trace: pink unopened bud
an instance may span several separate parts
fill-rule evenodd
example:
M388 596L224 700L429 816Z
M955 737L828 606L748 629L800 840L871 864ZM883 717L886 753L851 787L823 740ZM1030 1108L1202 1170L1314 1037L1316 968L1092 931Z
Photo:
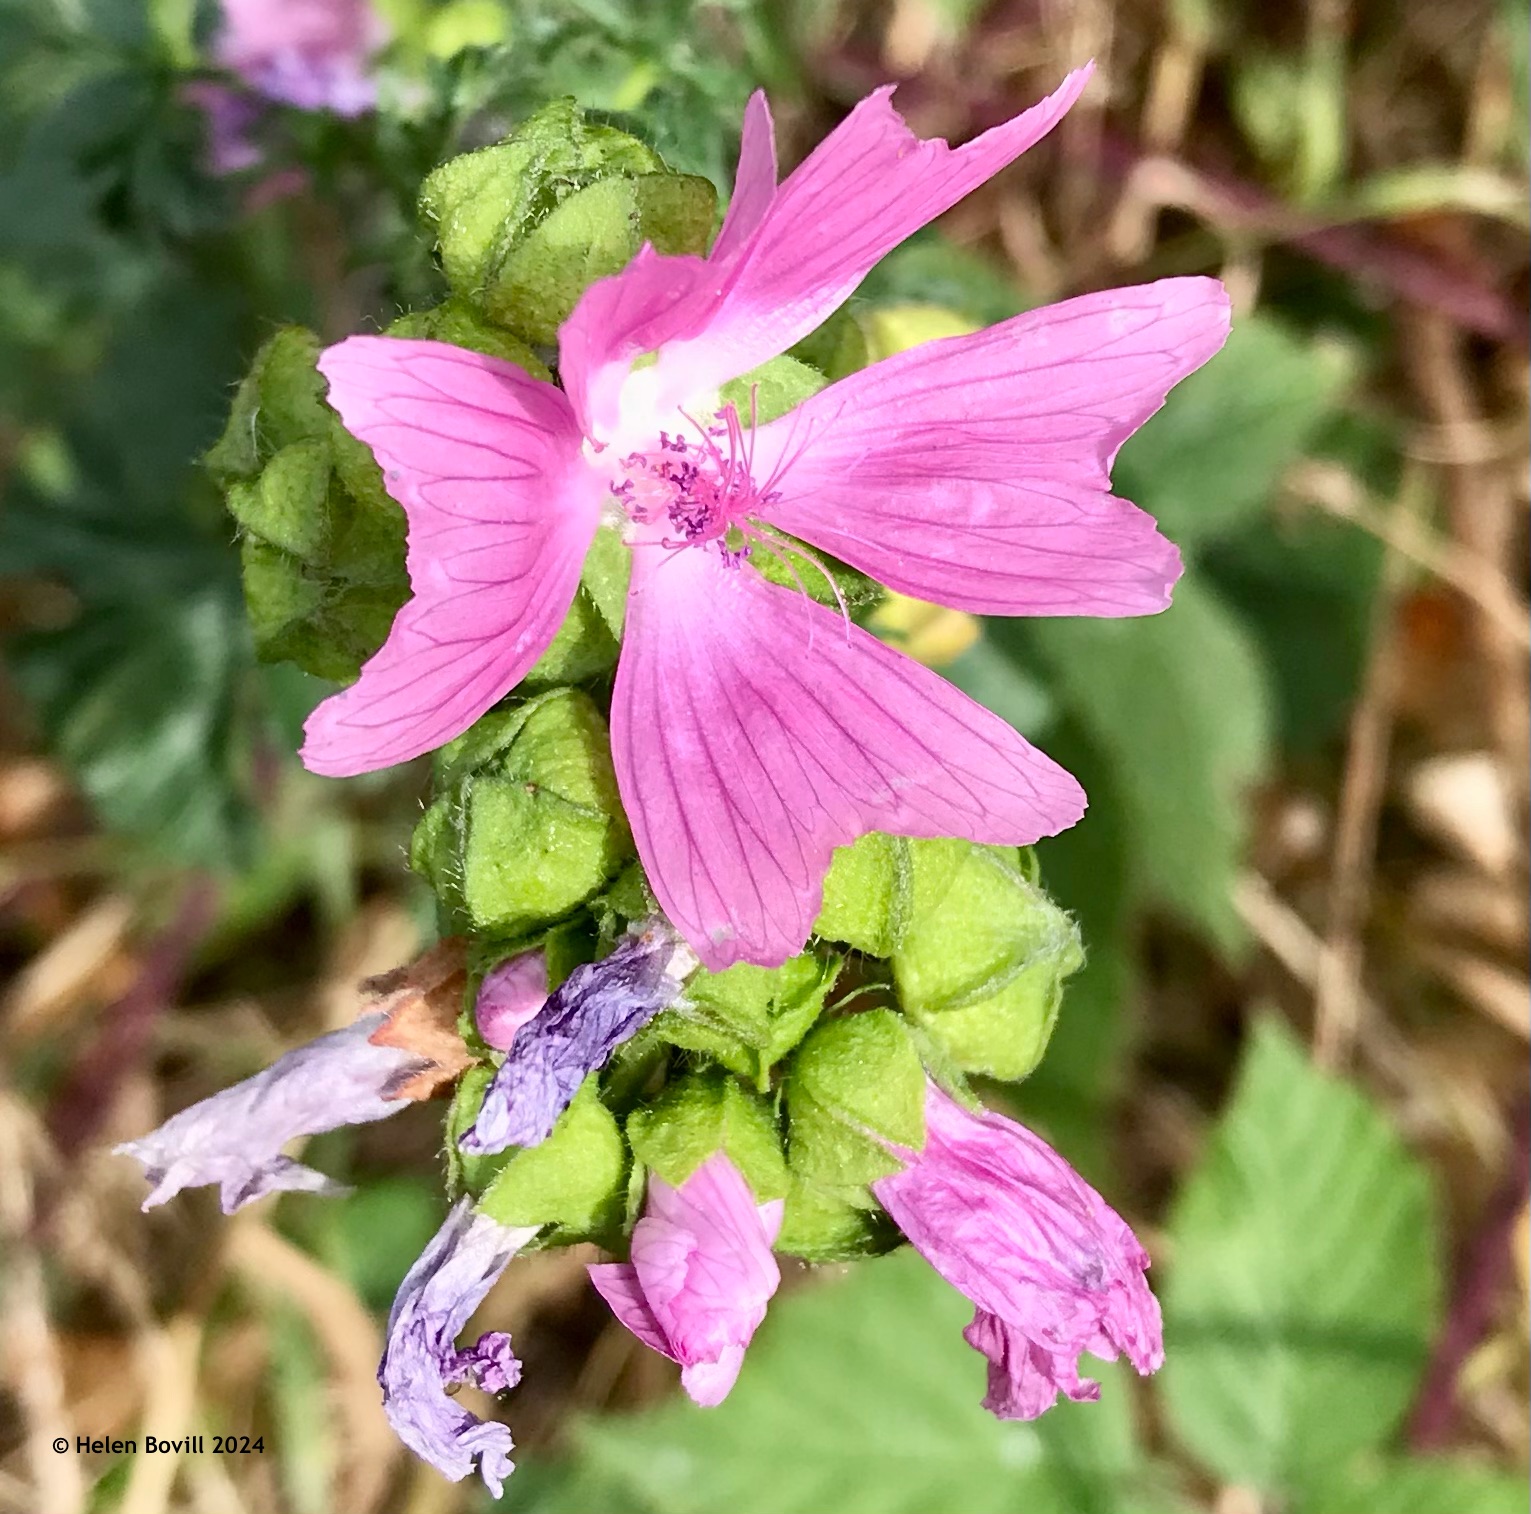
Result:
M475 1002L475 1022L480 1035L489 1046L500 1051L508 1051L518 1030L538 1013L548 999L546 958L540 950L521 953L500 963L484 977Z
M646 1213L633 1230L630 1262L590 1266L590 1277L621 1322L643 1342L682 1366L682 1384L696 1403L709 1408L721 1402L733 1387L749 1343L781 1278L771 1248L782 1222L782 1201L757 1205L747 1183L724 1153L715 1153L676 1189L655 1176L649 1183Z
M1144 1276L1150 1259L1120 1216L1044 1141L1017 1123L993 1112L971 1114L930 1083L925 1104L927 1139L923 1151L903 1153L904 1170L872 1184L877 1197L928 1262L978 1307L965 1339L990 1359L989 1392L984 1405L1001 1418L1033 1419L1054 1404L1060 1391L1078 1401L1099 1397L1099 1384L1079 1379L1076 1362L1084 1350L1109 1361L1123 1352L1141 1374L1155 1371L1164 1361L1160 1312Z

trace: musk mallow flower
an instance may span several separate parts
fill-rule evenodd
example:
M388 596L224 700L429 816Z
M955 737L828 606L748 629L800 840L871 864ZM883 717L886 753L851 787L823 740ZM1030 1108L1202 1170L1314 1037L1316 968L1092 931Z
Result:
M655 1175L649 1178L645 1211L631 1234L630 1262L590 1265L589 1277L622 1323L643 1343L681 1365L683 1387L701 1407L714 1407L728 1395L739 1373L746 1350L780 1281L779 1269L771 1250L782 1223L783 1201L757 1204L748 1184L726 1155L717 1151L674 1188Z
M289 1051L259 1073L184 1110L142 1138L116 1146L115 1152L138 1158L153 1188L141 1206L146 1212L188 1187L218 1184L225 1215L269 1193L290 1190L332 1194L346 1191L343 1185L281 1153L281 1148L295 1138L386 1118L405 1106L399 1097L408 1082L431 1064L404 1049L372 1043L371 1037L385 1028L387 1014L375 1012Z
M896 355L839 381L771 423L755 426L718 392L817 328L886 252L1000 170L1052 128L1085 86L1087 68L1038 105L959 148L915 138L879 89L778 186L769 109L759 93L748 104L734 198L708 257L662 256L646 246L623 272L591 285L559 333L560 389L493 358L439 343L353 336L320 357L332 405L374 452L408 518L411 598L355 685L325 701L309 719L303 759L313 771L343 776L393 764L445 744L513 688L545 649L573 600L587 548L603 520L618 526L632 551L632 578L610 714L614 770L641 861L661 906L708 967L780 963L801 948L817 915L832 850L868 831L1023 845L1075 823L1085 807L1079 784L994 714L835 612L765 580L748 559L785 532L910 595L982 614L1132 615L1162 610L1181 567L1149 516L1109 492L1116 450L1225 339L1229 302L1216 280L1186 277L1086 296Z
M629 932L604 959L577 966L541 1008L517 1028L504 1061L494 1074L474 1124L459 1139L459 1147L470 1154L498 1153L510 1146L533 1146L544 1140L589 1073L604 1065L611 1052L680 996L683 981L697 966L696 958L663 920L653 919Z
M216 61L257 93L273 101L308 110L326 110L344 116L356 116L372 108L377 97L369 62L387 39L387 28L369 0L221 0L222 20L213 42Z
M538 1227L507 1227L473 1211L467 1198L459 1201L400 1285L389 1317L385 1350L378 1372L387 1417L398 1436L412 1451L455 1482L472 1473L475 1463L490 1492L497 1498L513 1468L511 1431L503 1424L480 1420L449 1397L449 1387L466 1382L498 1395L518 1383L521 1370L507 1334L489 1331L468 1347L458 1350L455 1339L514 1255L536 1236Z
M900 1151L903 1169L872 1184L874 1194L918 1251L977 1308L964 1337L989 1359L989 1391L983 1405L1001 1418L1032 1419L1053 1405L1060 1391L1076 1401L1098 1398L1099 1384L1078 1378L1078 1357L1085 1351L1109 1361L1123 1352L1140 1373L1154 1372L1164 1361L1160 1311L1144 1275L1150 1259L1120 1216L1049 1146L1024 1126L991 1111L971 1114L933 1084L927 1084L925 1107L927 1138L921 1152Z

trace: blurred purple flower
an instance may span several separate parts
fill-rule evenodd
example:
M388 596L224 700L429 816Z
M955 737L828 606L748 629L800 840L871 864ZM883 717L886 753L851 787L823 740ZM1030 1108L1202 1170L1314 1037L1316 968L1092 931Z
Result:
M476 1457L483 1481L496 1498L513 1469L511 1431L503 1423L481 1421L447 1395L450 1386L467 1381L491 1393L505 1393L519 1381L521 1368L505 1332L488 1332L462 1351L456 1348L456 1337L515 1254L537 1234L537 1227L506 1227L472 1210L468 1199L460 1200L402 1282L389 1317L387 1342L378 1373L388 1420L409 1449L455 1482L472 1473Z
M517 1031L509 1051L489 1087L475 1123L459 1138L460 1149L474 1155L498 1153L510 1146L533 1146L545 1139L587 1075L604 1064L612 1051L681 995L681 980L697 966L696 959L665 922L656 919L622 940L606 958L576 967L540 1010Z
M646 1211L631 1235L631 1262L590 1266L590 1279L624 1325L645 1344L681 1365L683 1386L697 1404L712 1408L725 1398L735 1382L747 1348L778 1285L781 1273L770 1251L782 1224L782 1200L757 1205L745 1180L722 1151L710 1157L676 1189L655 1176L649 1180Z
M1078 1378L1077 1359L1084 1350L1109 1361L1123 1352L1141 1374L1157 1370L1164 1358L1159 1307L1144 1277L1150 1259L1119 1215L1046 1143L1019 1124L993 1112L969 1113L932 1084L926 1084L926 1146L918 1153L899 1150L904 1170L871 1184L877 1197L925 1259L978 1307L964 1338L989 1358L989 1391L984 1405L1001 1418L1033 1419L1054 1404L1060 1391L1076 1401L1099 1398L1099 1384Z
M325 110L352 117L373 108L376 96L369 61L387 39L387 28L368 0L222 0L223 23L213 49L218 63L266 98L307 110Z
M153 1189L141 1206L145 1211L164 1202L185 1188L218 1183L225 1215L273 1191L295 1190L325 1193L345 1192L344 1186L280 1153L283 1146L294 1138L384 1119L404 1106L390 1095L425 1065L406 1051L371 1044L368 1038L384 1024L384 1014L372 1014L287 1052L265 1070L178 1113L148 1135L114 1148L141 1161Z
M479 1033L487 1045L499 1051L509 1051L518 1030L536 1016L548 999L546 955L540 950L521 953L498 964L483 978L475 1002L475 1022Z

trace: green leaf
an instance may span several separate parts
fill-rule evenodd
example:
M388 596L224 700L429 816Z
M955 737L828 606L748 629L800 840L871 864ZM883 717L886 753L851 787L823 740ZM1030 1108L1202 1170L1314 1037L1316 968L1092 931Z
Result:
M1315 1070L1287 1031L1272 1020L1257 1023L1234 1094L1200 1163L1178 1198L1168 1227L1173 1263L1163 1295L1168 1360L1161 1379L1165 1403L1180 1438L1219 1476L1274 1492L1315 1481L1352 1454L1385 1441L1408 1407L1428 1352L1440 1295L1436 1216L1427 1174L1376 1109L1356 1090Z
M1264 667L1242 626L1203 584L1190 575L1178 585L1173 606L1158 616L1129 619L1065 619L992 623L991 632L1002 645L1027 645L1051 671L1055 694L1090 740L1117 793L1137 885L1143 893L1201 927L1230 954L1241 947L1245 934L1232 904L1231 887L1245 847L1249 793L1264 771L1270 748L1270 699ZM1098 823L1087 813L1083 827ZM1091 775L1079 773L1088 790Z
M1145 1474L1132 1438L1128 1396L1114 1373L1106 1373L1100 1404L1063 1404L1035 1423L1000 1422L982 1411L984 1363L960 1338L972 1308L916 1255L908 1252L859 1265L850 1276L779 1298L753 1344L737 1386L723 1406L703 1412L679 1401L646 1413L588 1423L579 1435L581 1473L593 1485L625 1489L654 1514L983 1514L1125 1514L1141 1507Z
M1188 551L1241 526L1265 508L1283 472L1303 455L1335 413L1356 375L1356 357L1348 348L1296 335L1270 316L1248 315L1236 319L1224 349L1172 391L1162 412L1124 445L1113 471L1113 489L1155 515L1167 536Z

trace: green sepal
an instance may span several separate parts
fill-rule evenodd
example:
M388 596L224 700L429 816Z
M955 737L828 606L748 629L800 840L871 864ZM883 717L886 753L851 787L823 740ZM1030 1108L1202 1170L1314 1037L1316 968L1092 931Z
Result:
M486 321L471 303L464 299L451 297L438 305L401 316L385 328L385 334L392 337L441 341L513 363L537 380L550 381L551 372L528 345L504 329Z
M842 306L813 332L789 349L788 355L817 370L830 382L834 382L866 366L869 354L865 335L859 323L846 307Z
M559 689L486 715L437 755L437 795L416 828L410 851L410 866L428 880L452 917L462 919L473 932L513 936L532 932L563 917L602 889L631 855L631 839L617 793L606 724L592 701L577 690Z
M873 831L850 845L836 848L824 886L823 903L813 930L823 939L844 943L854 949L879 958L891 957L898 944L909 916L911 900L911 867L907 840Z
M896 991L902 1008L937 1041L960 1070L1013 1081L1026 1077L1041 1059L1057 1019L1065 979L1084 963L1078 927L1027 875L1026 860L1012 848L988 847L956 839L908 842L910 864L908 917L891 958Z
M767 581L810 597L819 604L848 614L859 623L876 608L886 593L876 581L848 565L775 530L750 542L750 562ZM736 532L728 544L736 549L746 543Z
M814 1187L795 1175L790 1178L782 1225L774 1250L816 1263L844 1261L885 1253L900 1244L901 1236L891 1219L881 1209L858 1203Z
M828 380L815 368L789 355L779 355L749 372L724 384L719 392L720 403L733 405L744 425L764 425L788 412L826 387Z
M840 971L839 959L809 953L793 958L775 969L739 964L716 973L700 970L689 980L684 998L653 1021L648 1032L663 1041L713 1058L763 1091L769 1087L771 1069L798 1044L821 1015L825 1001Z
M529 691L537 688L586 682L610 671L617 662L632 555L613 528L602 528L596 533L582 569L580 585L570 609L553 640L523 679L522 687Z
M477 1209L504 1226L552 1225L552 1231L539 1239L544 1244L568 1244L582 1240L611 1241L619 1230L625 1210L628 1152L617 1122L600 1100L598 1074L590 1074L542 1144L513 1152L478 1201Z
M719 1068L694 1072L668 1084L652 1103L639 1105L627 1117L626 1134L635 1158L672 1186L679 1186L714 1152L723 1151L748 1182L759 1203L784 1197L789 1185L780 1132L769 1104Z
M858 1202L857 1189L900 1168L889 1146L920 1150L924 1143L924 1075L919 1057L901 1017L889 1010L875 1009L818 1024L793 1056L786 1094L789 1123L789 1164L794 1174L813 1187L851 1202Z

